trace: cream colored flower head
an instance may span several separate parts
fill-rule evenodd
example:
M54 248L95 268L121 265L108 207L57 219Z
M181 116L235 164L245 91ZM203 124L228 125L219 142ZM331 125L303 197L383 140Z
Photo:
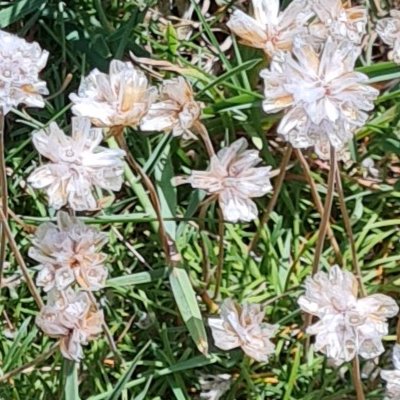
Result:
M73 104L72 110L75 115L83 117L88 117L95 126L104 127L122 126L129 127L137 127L144 116L148 111L151 105L157 97L157 91L154 87L149 87L148 80L143 72L133 67L132 62L124 62L117 60L112 60L110 64L109 74L103 73L95 69L85 78L82 81L77 94L71 94L70 99Z
M393 353L392 358L393 362L394 370L382 370L381 375L382 379L386 381L386 387L385 400L396 400L400 399L400 344L395 344L393 349Z
M277 327L263 322L264 316L264 312L260 304L245 304L240 306L230 299L225 299L221 306L220 318L209 318L208 322L211 329L215 345L219 348L226 351L241 347L245 354L257 361L262 362L268 362L269 358L274 352L275 345L270 341L271 337L275 334Z
M199 121L201 113L201 104L195 101L192 88L188 82L182 77L166 80L162 84L160 101L153 104L148 112L142 120L140 127L144 131L159 131L172 132L173 136L182 137L185 139L196 138L192 132L191 129L196 122Z
M66 212L60 211L57 215L57 225L50 223L45 223L39 226L32 241L32 246L29 251L29 256L40 263L40 271L37 278L37 285L43 287L46 292L52 289L64 290L71 285L76 282L85 290L98 290L104 286L107 275L107 270L104 264L107 255L99 251L107 241L107 235L93 228L87 226L77 218L69 216Z
M362 298L357 298L358 286L356 278L349 272L341 269L336 265L330 269L329 273L319 272L312 278L307 278L305 295L301 296L298 301L301 309L306 312L319 318L318 322L308 328L306 332L312 335L316 335L315 349L323 353L337 365L352 360L357 354L366 359L372 359L380 355L384 350L382 343L382 337L388 334L388 326L387 319L396 315L400 309L393 299L385 295L375 294Z
M366 34L366 27L368 19L368 13L366 8L362 6L346 7L342 2L342 0L311 0L310 4L318 19L317 22L310 26L312 35L319 39L325 39L329 36L336 38L338 40L348 40L356 44L360 44L364 35Z
M385 43L393 49L392 53L390 55L394 62L400 64L400 10L392 10L390 13L390 17L379 20L376 27L377 32L383 41Z
M263 70L261 74L265 84L265 99L263 103L264 112L273 113L285 110L285 114L278 127L278 132L296 148L308 148L327 141L337 149L343 148L352 138L356 130L364 125L368 118L368 112L374 108L374 101L380 92L367 84L368 76L354 71L354 65L360 51L349 42L344 41L338 42L328 38L320 53L316 52L311 45L298 40L293 48L293 54L287 53L282 53L272 61L270 68Z
M308 6L306 0L293 0L284 11L280 12L280 0L252 0L254 12L254 18L239 10L235 10L227 25L241 40L242 43L251 47L263 49L266 54L273 56L276 51L283 50L291 51L294 37L307 32L306 24L313 15Z
M61 292L57 290L53 290L49 293L48 302L42 309L36 319L36 323L43 332L49 336L55 338L60 338L60 349L62 354L65 358L79 362L83 357L82 345L86 345L92 339L102 332L102 325L104 318L102 311L96 311L94 305L91 304L88 294L83 291L76 293L71 289Z
M224 394L229 390L232 384L232 376L229 374L218 374L216 375L202 375L199 380L201 388L200 398L210 400L217 400L221 399Z
M192 187L206 191L210 195L215 196L218 200L225 220L230 222L249 221L256 219L258 214L257 207L252 198L260 197L271 191L270 174L271 167L256 167L261 161L257 150L246 150L248 145L246 139L242 138L233 143L229 146L219 151L217 155L213 156L210 161L210 165L207 171L192 171L190 176L184 177L178 177L174 179L175 184L180 184L189 183Z
M117 149L113 150L99 146L103 137L101 128L91 128L90 120L86 118L72 118L72 136L66 136L56 123L51 123L48 128L33 133L33 143L40 154L51 161L39 167L29 176L28 181L34 188L46 190L50 206L59 209L66 205L77 211L93 210L98 207L93 192L94 187L112 191L119 191L123 182L123 164L124 151Z
M8 113L12 107L16 107L20 104L24 104L30 107L44 107L44 101L42 96L49 93L45 82L39 79L39 73L46 65L49 53L41 48L36 42L30 43L14 35L0 30L0 104L4 114Z

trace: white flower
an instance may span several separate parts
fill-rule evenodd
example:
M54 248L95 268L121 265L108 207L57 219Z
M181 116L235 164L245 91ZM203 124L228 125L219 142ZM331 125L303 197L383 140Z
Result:
M387 381L386 390L386 395L385 400L398 400L400 397L400 345L395 343L393 350L392 361L393 359L394 370L381 370L381 378Z
M33 135L33 142L38 152L52 162L39 167L29 176L28 181L34 188L46 190L49 200L50 206L58 209L67 204L73 209L79 211L96 209L97 205L92 191L95 186L108 190L116 191L120 190L123 180L123 161L124 151L117 149L113 150L98 146L102 139L102 132L100 128L95 129L91 128L89 119L83 118L72 118L72 136L66 136L56 123L51 123L47 129L36 131Z
M271 191L272 187L269 178L271 167L255 167L261 160L256 150L246 150L247 146L247 141L243 138L241 138L230 145L230 146L219 151L217 155L213 156L210 161L210 165L208 171L192 171L190 176L175 178L175 184L180 184L189 183L192 187L204 190L209 194L217 197L225 220L230 222L245 221L250 221L257 218L258 212L256 205L250 198L260 197Z
M13 106L15 107L22 103L32 107L44 107L44 101L41 95L48 95L48 90L45 82L39 79L39 73L45 67L49 53L41 48L36 42L30 43L14 35L0 30L0 105L3 109L3 113L7 114Z
M57 338L61 338L60 347L61 353L65 358L79 362L83 357L82 345L85 345L102 331L102 324L104 320L103 311L96 311L94 306L90 302L88 295L84 292L75 293L71 288L62 292L57 290L53 290L49 293L47 305L43 307L36 319L36 324L41 328L43 332L51 337Z
M334 37L338 40L349 40L356 44L360 44L366 32L366 26L368 19L368 13L366 8L361 6L352 7L348 8L343 5L342 0L311 0L311 6L318 18L320 22L315 24L311 25L311 32L319 39L323 40L330 36Z
M98 252L107 241L107 235L97 230L87 226L76 218L70 216L65 212L60 211L57 215L57 226L51 223L45 223L39 226L32 242L33 246L29 251L29 256L41 264L41 269L37 278L37 285L43 287L46 292L52 289L64 290L75 281L84 289L97 290L103 287L107 276L107 270L104 265L106 254Z
M307 329L307 334L316 335L315 349L325 354L337 365L352 360L357 354L366 359L375 358L383 352L382 337L388 334L387 318L395 316L398 312L399 308L394 300L383 294L374 294L363 298L357 299L358 286L356 278L350 272L342 270L336 265L330 269L329 273L319 272L312 278L307 278L305 295L301 296L298 301L301 309L310 314L318 317L319 321Z
M143 119L140 126L142 131L161 131L172 132L173 136L181 136L185 139L189 139L195 137L191 131L194 124L199 120L201 112L201 104L195 101L192 88L188 82L183 77L167 80L162 83L161 98L159 102L153 104L148 112Z
M272 61L270 69L262 70L261 74L265 84L265 98L263 106L265 112L272 113L285 110L286 112L278 127L278 132L296 148L304 148L328 141L337 149L343 148L352 138L355 131L366 123L369 115L365 112L374 109L373 101L378 97L379 91L367 85L368 79L366 75L354 71L354 65L359 53L359 49L355 49L353 45L345 41L338 42L328 39L319 55L311 46L299 40L293 48L293 54L287 53L282 53Z
M221 306L221 316L219 319L213 318L209 318L208 322L211 329L213 338L216 346L223 350L230 350L239 347L250 357L256 361L267 362L271 354L274 354L274 345L270 340L276 331L276 326L265 323L263 323L264 315L261 305L257 304L248 304L246 303L242 306L237 305L232 299L225 299Z
M395 63L400 64L400 10L391 10L390 17L379 20L376 27L377 32L383 41L393 49L392 57Z
M123 62L116 60L112 60L110 66L108 75L95 69L85 78L82 81L77 94L71 94L70 99L74 103L72 110L75 115L90 118L94 125L103 127L124 126L136 127L147 112L157 95L157 89L148 86L148 81L144 73L134 68L131 62Z
M271 57L277 50L291 50L294 37L306 32L305 24L311 18L313 14L309 9L305 0L293 0L284 11L279 12L279 8L280 4L279 0L252 0L254 11L254 19L240 10L235 10L227 25L240 38L242 43L249 46L262 49Z
M218 374L216 375L202 375L199 380L201 388L200 398L210 400L218 400L228 391L231 386L232 378L230 374Z

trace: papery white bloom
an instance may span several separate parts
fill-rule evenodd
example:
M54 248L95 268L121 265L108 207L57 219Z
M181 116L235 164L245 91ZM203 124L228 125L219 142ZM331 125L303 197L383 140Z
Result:
M61 353L65 358L79 362L83 357L82 345L85 345L102 331L102 325L104 318L102 311L96 311L94 306L91 303L87 293L83 292L76 293L71 289L61 292L57 290L53 290L49 293L47 305L43 307L36 319L36 324L41 328L43 332L51 337L57 338L61 338L60 347Z
M328 39L319 55L312 46L299 40L293 48L293 54L287 53L282 53L272 61L270 69L263 70L261 74L265 84L265 98L263 106L265 112L272 113L285 110L286 112L278 127L278 132L296 148L305 148L329 141L337 149L343 148L352 138L355 131L366 123L369 115L365 112L374 109L373 101L378 97L379 91L367 85L368 77L361 73L354 71L354 65L360 51L346 41L338 42Z
M264 362L268 362L269 357L274 353L274 344L270 341L271 337L275 334L277 327L273 325L262 322L264 318L264 312L260 304L248 304L246 303L242 306L237 305L232 299L225 299L221 306L220 318L209 318L208 322L211 329L215 345L222 350L231 350L240 346L248 356L257 361Z
M361 6L351 7L346 7L342 2L342 0L313 0L310 3L313 10L316 14L320 22L311 25L311 32L317 39L324 40L329 36L336 38L338 40L349 40L356 44L360 44L366 32L366 26L368 19L368 13L366 8Z
M64 290L75 281L83 288L89 290L97 290L103 287L107 276L107 270L104 265L106 254L98 252L107 241L107 235L91 227L87 226L77 218L69 216L66 212L59 211L57 215L57 226L51 223L45 223L39 226L32 241L33 246L29 250L29 256L40 263L41 269L37 278L37 285L43 287L46 292L52 289Z
M117 149L110 149L99 146L103 136L101 128L91 128L90 120L85 118L72 118L72 136L66 136L56 123L51 123L47 129L36 131L33 135L33 142L38 152L52 162L39 167L29 176L28 181L34 188L46 190L50 203L56 210L67 204L73 209L79 211L97 209L96 200L92 192L95 186L108 190L116 191L120 190L123 180L123 161L124 151Z
M196 138L191 130L194 124L199 120L201 112L201 104L195 101L192 88L188 82L182 77L176 78L164 81L162 85L160 101L153 104L148 112L142 120L140 127L144 131L161 131L172 132L173 136L181 136L185 139Z
M218 400L228 391L230 387L232 382L232 378L230 374L218 374L216 375L205 375L201 376L199 380L201 388L200 398L210 400Z
M400 344L394 344L392 359L395 370L381 370L381 378L387 381L386 390L386 395L385 400L398 400L400 397Z
M308 6L306 0L293 0L284 11L279 12L280 0L252 0L254 11L254 19L238 9L234 12L227 25L236 35L240 37L242 43L251 47L263 49L269 56L273 56L276 51L281 50L291 50L294 37L307 31L305 26L307 22L313 15Z
M132 62L123 62L116 60L112 60L110 64L109 74L103 73L95 69L85 78L82 81L77 94L70 94L70 100L74 103L72 110L75 115L90 118L94 125L103 127L124 126L134 127L138 126L141 120L148 111L151 105L157 96L157 91L154 87L149 87L147 78L143 72L133 67Z
M396 63L400 64L400 10L391 10L390 17L379 20L376 27L377 32L383 41L393 49L391 56Z
M269 178L271 167L256 167L261 161L257 150L246 150L248 145L246 139L242 138L233 143L228 147L221 149L216 155L211 158L208 171L192 171L190 176L175 178L175 184L180 184L189 183L192 187L204 190L209 194L217 197L225 220L230 222L245 221L250 221L257 218L258 212L256 205L250 198L260 197L271 191L272 187Z
M316 335L315 349L323 353L334 361L336 365L352 360L357 354L366 359L375 358L383 352L382 337L388 334L387 318L393 317L398 313L399 308L393 299L385 295L375 294L363 298L357 299L358 284L354 275L347 271L342 270L336 265L330 269L329 273L319 272L312 278L307 278L305 295L301 296L298 301L301 309L306 312L319 318L318 322L308 328L306 332L312 335Z
M25 104L30 107L44 107L44 101L42 95L46 95L49 93L45 82L39 79L39 73L46 65L49 53L45 50L42 50L36 42L30 43L22 39L15 35L0 30L0 104L4 114L8 113L12 107L16 107L20 104Z

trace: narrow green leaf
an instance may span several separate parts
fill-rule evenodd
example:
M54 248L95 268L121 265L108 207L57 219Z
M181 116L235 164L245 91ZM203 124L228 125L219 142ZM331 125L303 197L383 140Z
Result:
M208 351L208 344L206 332L199 307L197 302L196 297L187 273L184 269L174 268L170 274L170 282L175 299L184 322L199 350L199 351L206 355Z
M64 360L66 371L65 394L65 400L80 400L79 392L79 388L78 373L79 363L69 360Z
M47 1L39 0L21 0L16 2L15 2L10 6L0 11L0 28L4 28L10 25L14 22L22 18L26 15L39 9L41 9L46 5Z
M116 287L129 286L150 283L157 280L167 277L169 269L167 268L161 268L153 271L149 271L141 272L129 275L127 275L115 278L108 279L106 283L106 287Z
M137 364L140 359L151 343L150 339L140 350L132 361L130 366L123 376L120 379L117 383L113 390L107 398L107 400L116 400L120 399L121 392L123 391L126 385L129 381L133 373L137 366Z

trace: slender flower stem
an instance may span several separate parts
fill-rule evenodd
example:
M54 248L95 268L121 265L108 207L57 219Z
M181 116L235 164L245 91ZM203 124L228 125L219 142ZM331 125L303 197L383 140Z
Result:
M128 147L123 133L122 133L115 136L116 140L122 150L123 149L126 153L126 157L128 164L132 169L135 172L140 176L146 189L148 190L153 207L156 214L159 225L159 233L164 252L167 259L167 263L172 266L171 257L175 252L174 248L173 243L166 231L162 215L161 206L159 198L155 187L150 179L133 157Z
M397 324L396 329L396 343L400 345L400 316L398 316Z
M364 297L367 295L362 279L362 275L360 266L358 260L355 242L350 219L345 200L340 171L338 167L336 169L336 187L339 199L340 206L344 222L345 227L350 244L352 257L352 263L354 272L359 283L361 296Z
M337 164L336 159L336 152L335 148L331 145L330 154L330 169L329 173L328 182L327 194L325 200L324 208L317 241L313 263L312 272L312 277L318 272L320 261L321 256L326 235L332 207L334 194L334 187L336 171Z
M271 213L275 206L281 190L286 174L286 170L289 163L292 152L292 145L288 144L280 165L279 174L275 183L273 195L269 202L267 207L264 211L259 226L255 235L251 241L248 247L248 253L251 253L256 247L258 241L260 237L262 231L265 225L268 221Z
M47 359L48 358L58 349L60 343L58 341L45 353L41 354L33 360L21 366L16 368L0 377L0 383L3 382L7 381L16 375L34 366L36 366Z
M215 156L215 151L208 132L206 128L201 122L197 121L193 126L193 128L192 128L198 135L202 139L206 149L209 157L211 158L211 157Z
M362 385L359 360L358 356L356 355L352 362L352 373L353 383L355 387L356 390L357 400L365 400L365 397Z
M224 239L225 229L224 218L222 212L220 208L218 208L218 214L219 236L219 245L218 260L216 272L215 277L215 290L213 298L214 300L218 297L220 289L224 259Z
M319 195L314 179L312 177L310 168L301 150L297 149L295 151L297 157L301 164L306 177L308 183L310 187L311 194L318 211L321 216L323 215L324 209L321 198ZM335 237L332 229L328 219L327 235L330 241L335 254L336 260L341 266L343 262L341 252L337 241Z
M0 208L0 218L3 226L12 251L13 252L17 262L20 267L25 280L30 291L39 309L40 309L44 306L43 302L31 277L29 273L28 269L20 252L14 238L7 221L2 208Z
M6 221L8 218L8 196L7 179L5 159L4 132L4 115L3 110L0 106L0 175L1 205ZM6 241L6 236L5 229L4 225L1 226L0 247L0 289L2 284L4 265L5 261Z

